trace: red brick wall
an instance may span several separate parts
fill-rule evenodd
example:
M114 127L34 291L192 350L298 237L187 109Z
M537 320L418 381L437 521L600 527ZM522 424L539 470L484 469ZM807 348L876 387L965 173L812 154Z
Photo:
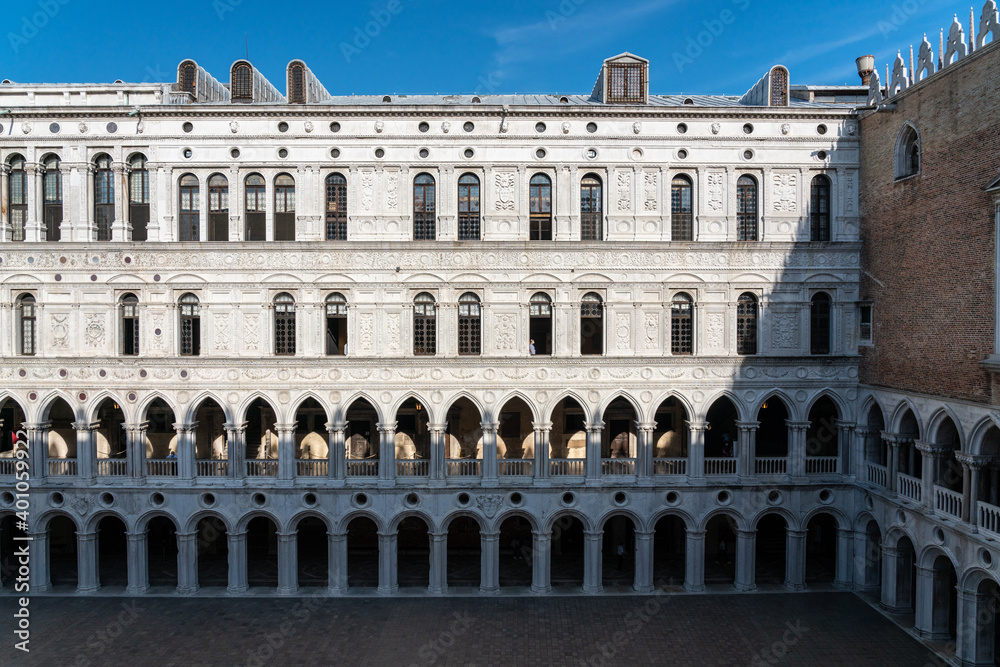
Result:
M868 384L979 402L991 402L990 376L978 363L993 353L994 331L995 213L993 199L982 190L1000 174L1000 44L992 44L972 60L952 66L921 87L897 98L897 109L868 113L861 121L861 234L863 243L861 296L874 302L874 348L862 348L860 380ZM922 151L920 175L894 182L894 147L905 120L913 123L920 133Z

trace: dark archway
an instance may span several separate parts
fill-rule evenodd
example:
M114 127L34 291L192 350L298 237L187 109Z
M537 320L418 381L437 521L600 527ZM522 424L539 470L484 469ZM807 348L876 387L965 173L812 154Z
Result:
M602 544L602 581L604 586L612 586L631 591L635 578L635 524L630 517L623 515L619 515L609 518L604 524Z
M277 476L279 451L278 438L276 427L276 413L273 407L265 400L258 398L251 403L246 412L246 439L245 456L247 463L247 474L251 476Z
M788 457L788 426L789 412L784 402L776 396L772 396L763 403L757 414L757 420L760 424L756 436L756 456L761 458L782 457Z
M839 438L840 430L838 426L839 412L835 403L828 396L822 396L811 408L808 416L809 426L806 432L806 472L814 474L835 473L839 470L838 459L840 447Z
M48 435L48 459L69 459L75 462L78 455L76 431L74 425L77 416L67 402L61 398L57 398L50 407L48 413L48 420L51 424ZM75 463L71 472L57 464L50 463L48 473L59 475L75 474Z
M430 546L428 526L424 520L414 516L405 518L401 521L397 530L397 582L400 588L422 588L426 590L429 586L430 564Z
M608 405L602 416L604 427L601 434L602 475L636 474L634 463L637 456L638 443L636 429L637 414L631 403L623 398L617 398Z
M861 588L866 591L880 591L882 583L882 558L881 535L877 522L873 519L868 521L865 530L864 577Z
M582 407L573 398L564 398L554 409L550 418L552 425L549 440L551 475L568 475L583 476L585 472L586 448L586 415Z
M147 547L147 567L150 587L161 586L167 586L175 588L178 584L178 545L176 535L176 526L170 518L158 516L153 518L148 522L146 535Z
M14 553L17 546L15 535L20 538L25 537L24 531L15 528L16 522L14 514L10 514L0 517L0 589L9 585L17 578L20 565Z
M928 606L922 600L918 601L922 607L929 610L930 618L930 628L920 628L921 634L935 640L954 641L957 637L957 610L958 606L957 587L957 573L950 559L944 555L939 555L933 562L932 570L931 599Z
M350 521L347 528L348 572L348 588L376 588L379 584L379 541L377 525L371 518L360 516Z
M299 587L327 587L329 583L329 542L326 524L317 517L307 517L298 522L296 534L297 546L297 561L298 583Z
M0 400L0 461L7 459L13 461L14 450L20 441L22 447L26 447L27 443L25 440L22 426L27 420L23 409L15 400L9 398ZM0 467L0 474L15 474L12 466L8 471ZM22 437L18 436L18 431L22 431Z
M198 521L197 534L198 560L198 579L199 587L228 587L228 539L226 527L222 520L214 516L208 516Z
M347 473L347 477L378 477L379 473L378 465L379 461L379 439L377 430L378 414L374 407L365 399L357 399L349 407L346 412L346 425L345 438Z
M895 606L889 607L889 611L897 613L912 613L915 608L916 596L916 566L915 551L911 540L905 535L898 540L896 547L895 582L883 582L895 587L894 594Z
M916 447L916 442L920 437L919 427L915 416L911 409L907 409L901 420L899 429L900 443L897 452L898 459L897 464L897 470L889 473L899 472L917 479L922 479L922 455Z
M554 522L551 534L551 558L550 577L552 586L565 586L582 587L584 581L585 553L584 527L581 519L568 515L564 515Z
M216 477L228 475L228 445L224 426L226 419L224 410L213 399L205 399L199 406L195 414L195 420L197 424L195 435L195 451L197 463L196 475L201 476L211 476Z
M308 398L301 404L296 412L295 450L296 454L296 475L300 477L326 477L329 473L329 440L326 425L329 419L325 410L314 398Z
M654 474L681 475L687 473L687 467L689 439L688 416L683 404L675 397L671 396L661 403L655 414L656 425L652 440L654 463Z
M735 584L737 525L735 521L730 515L721 514L712 518L706 526L705 545L705 584Z
M656 587L661 589L665 586L682 586L685 580L686 572L686 543L687 537L685 524L682 518L674 515L669 515L660 518L654 527L653 562L653 582Z
M273 521L269 518L260 516L252 519L247 526L246 536L247 580L249 587L256 586L274 588L278 587L278 560L277 529Z
M177 476L177 437L174 425L177 421L173 411L164 400L158 398L153 401L146 410L145 420L148 424L145 433L145 439L143 457L146 468L144 473L148 476Z
M481 583L482 552L480 530L479 524L471 518L462 516L454 519L448 526L447 549L447 585L449 589L456 587L480 587Z
M514 515L504 520L500 527L499 540L500 553L499 574L499 582L501 587L530 587L532 583L533 561L533 534L531 524L525 517Z
M98 428L93 435L97 461L97 475L102 476L123 476L127 474L127 439L124 427L125 418L122 410L118 403L109 398L101 403L95 415Z
M462 396L450 406L446 415L447 427L445 438L446 476L473 476L482 474L481 461L483 455L482 416L479 410L471 400ZM426 413L424 419L426 425Z
M504 404L499 413L497 440L497 456L499 460L499 474L503 476L529 476L533 475L535 451L533 423L533 411L520 397L513 397Z
M806 584L826 584L833 583L836 579L838 532L836 519L828 513L820 513L811 518L807 526L806 545Z
M1000 616L997 602L1000 598L1000 587L993 579L984 578L976 588L977 600L976 604L975 643L974 664L987 665L987 664L1000 665Z
M72 520L64 516L55 516L48 522L48 538L50 581L53 587L71 587L75 589L78 584L78 569L76 528Z
M106 589L111 588L116 593L118 588L124 589L128 583L128 567L127 550L128 546L126 526L122 520L115 516L106 516L97 523L98 581L101 587Z
M758 586L769 584L779 586L783 585L786 580L787 546L787 523L784 517L779 514L771 513L761 518L757 525L755 544L755 582Z

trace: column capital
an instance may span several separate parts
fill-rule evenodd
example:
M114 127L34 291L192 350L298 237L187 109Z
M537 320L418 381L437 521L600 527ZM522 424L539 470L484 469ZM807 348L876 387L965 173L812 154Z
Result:
M800 421L786 420L785 422L788 427L794 430L806 430L812 425L812 421Z
M140 435L149 428L149 424L148 420L143 422L133 423L129 423L123 424L124 429L130 433L136 435Z
M545 422L532 422L533 430L546 431L550 431L554 425L550 420Z
M808 535L808 530L797 530L787 529L786 534L792 537L803 539Z
M391 422L379 422L377 425L377 430L381 433L394 433L397 427L398 422L395 421Z
M227 422L223 424L224 429L238 433L244 433L248 426L248 422L235 423Z
M89 431L94 432L100 429L100 422L87 422L77 421L72 423L73 428L78 431Z
M585 424L585 430L589 433L595 433L603 431L605 425L603 421L598 421L594 422Z
M834 423L838 428L843 429L852 430L857 428L858 426L857 422L847 421L848 420L835 419Z
M655 421L651 422L646 422L634 421L635 425L637 429L641 431L654 432L657 424Z
M919 440L914 441L915 446L922 454L937 458L944 457L951 453L952 449L951 445L932 443Z
M686 421L687 424L690 431L703 431L708 429L709 423L706 421Z
M200 422L195 421L186 424L178 422L174 423L173 427L178 434L187 434L195 432Z
M740 430L747 431L754 430L758 429L760 425L760 421L736 421L735 424Z
M955 457L962 466L972 470L981 470L992 462L992 457L985 455L978 455L955 451Z
M34 431L43 431L52 428L52 421L46 422L24 422L22 425L23 428L30 433Z
M499 422L493 422L481 421L480 426L484 433L487 431L491 431L495 432L499 426Z
M428 431L432 433L443 433L447 430L448 422L443 422L427 423Z
M331 434L339 432L343 432L346 430L347 424L345 421L333 421L325 423L326 430Z
M746 539L751 538L755 538L757 534L757 530L747 530L737 529L736 532L738 537Z
M274 426L274 430L280 435L290 434L294 432L297 426L297 423L275 423Z

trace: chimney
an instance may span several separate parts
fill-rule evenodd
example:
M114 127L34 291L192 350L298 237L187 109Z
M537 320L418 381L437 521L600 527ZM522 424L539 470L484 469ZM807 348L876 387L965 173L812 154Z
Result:
M866 55L856 59L857 69L863 85L868 86L874 71L874 56L870 55Z

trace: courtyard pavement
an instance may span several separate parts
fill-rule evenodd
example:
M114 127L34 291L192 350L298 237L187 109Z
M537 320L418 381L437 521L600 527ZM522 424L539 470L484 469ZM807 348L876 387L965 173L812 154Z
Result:
M936 666L944 664L925 646L853 594L837 592L789 594L777 593L699 595L503 597L291 598L68 597L36 596L31 598L31 653L15 651L12 616L17 599L0 595L0 665L93 666L307 665L391 666L426 665L673 665L754 666L763 665Z

